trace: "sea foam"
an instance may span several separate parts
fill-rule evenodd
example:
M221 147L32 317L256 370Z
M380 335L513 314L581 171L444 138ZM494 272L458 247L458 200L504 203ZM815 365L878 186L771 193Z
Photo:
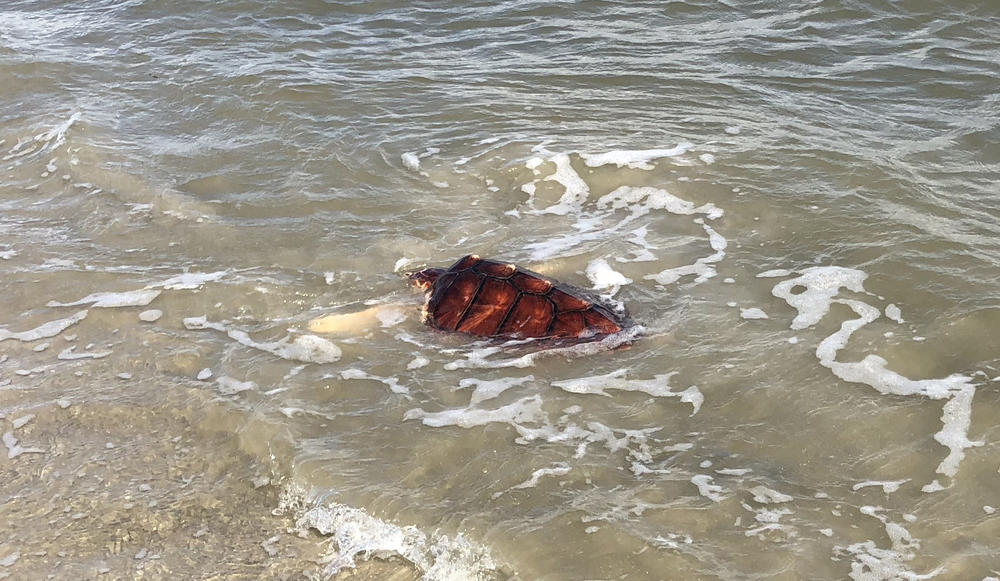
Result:
M327 340L314 335L305 335L287 336L277 341L267 342L254 341L245 331L229 327L225 324L208 321L205 316L184 318L183 323L187 329L194 330L210 329L224 333L232 339L245 346L267 352L284 359L299 361L306 363L331 363L339 360L342 354L341 349L335 344Z
M843 322L838 330L821 341L815 351L821 365L830 369L834 375L844 381L869 385L882 394L901 396L922 396L931 399L945 399L942 416L942 429L933 437L950 451L939 464L935 471L949 477L954 477L967 448L984 445L983 441L973 441L968 438L971 420L971 403L976 390L971 377L955 374L939 379L913 380L888 369L886 359L870 353L860 361L852 362L837 361L837 354L845 347L853 334L882 315L881 310L857 299L839 297L841 290L845 289L858 294L866 294L863 284L868 275L860 270L832 266L807 268L799 272L797 276L773 286L772 295L783 299L799 312L790 325L792 329L803 329L815 325L827 314L834 303L848 306L858 317ZM944 487L935 480L921 489L927 492L939 491Z
M426 533L413 526L402 526L377 518L358 508L339 503L325 502L314 494L306 494L294 485L285 490L279 512L297 511L296 526L303 531L311 529L330 538L333 547L324 558L326 577L332 577L344 570L355 567L357 559L398 557L410 563L420 570L425 581L485 581L496 578L498 567L486 548L469 541L461 534L451 536L438 533Z

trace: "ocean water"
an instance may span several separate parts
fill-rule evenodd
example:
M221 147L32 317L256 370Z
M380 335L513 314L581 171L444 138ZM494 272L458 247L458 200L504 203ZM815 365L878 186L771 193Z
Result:
M997 579L1000 569L1000 7L989 2L878 1L628 2L219 2L9 0L0 9L0 280L0 579L199 579L652 580L679 579ZM639 326L627 347L488 342L432 330L419 320L423 296L402 276L407 269L448 265L469 252L512 261L625 305Z

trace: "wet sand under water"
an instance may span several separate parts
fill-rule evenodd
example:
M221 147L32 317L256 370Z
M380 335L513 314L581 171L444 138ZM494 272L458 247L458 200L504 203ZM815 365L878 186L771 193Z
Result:
M280 510L283 482L243 448L248 440L238 437L239 419L199 387L179 388L175 382L162 380L181 373L194 376L190 352L176 357L162 356L151 365L150 373L123 379L108 368L88 370L107 377L59 382L76 385L75 391L101 381L109 391L137 393L134 397L88 403L70 397L36 405L37 389L0 390L0 409L25 409L0 418L0 429L16 438L14 458L0 453L0 482L14 494L5 498L1 508L8 544L0 544L0 579L197 579L226 580L261 579L290 580L322 578L327 550L320 533L297 525L294 509ZM344 579L414 581L422 575L410 564L388 555L386 560L359 561L357 568L344 572ZM192 453L192 448L213 450L211 454Z

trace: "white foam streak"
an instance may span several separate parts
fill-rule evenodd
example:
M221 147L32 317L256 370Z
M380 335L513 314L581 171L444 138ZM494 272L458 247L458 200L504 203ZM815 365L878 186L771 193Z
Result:
M535 379L533 375L514 378L503 378L495 380L482 380L474 378L465 378L460 381L459 388L466 388L476 386L470 398L470 405L472 405L495 398L511 388L533 381Z
M838 352L846 346L854 332L881 317L881 310L859 300L836 298L842 287L857 293L865 293L863 283L867 275L859 270L836 267L814 267L802 271L798 277L777 284L772 290L773 295L783 299L800 312L792 322L792 329L802 329L816 324L829 310L833 303L847 305L860 318L844 321L839 330L822 340L815 350L821 364L843 381L866 384L883 394L899 396L921 396L936 400L947 399L942 412L942 429L934 436L937 441L949 449L949 453L936 469L938 473L954 478L967 448L984 445L983 441L972 441L967 438L971 420L971 403L976 390L972 378L957 373L941 379L912 380L888 369L886 359L870 353L858 362L841 362L836 359ZM922 488L926 493L944 489L936 481ZM803 288L802 292L792 293L793 288Z
M28 448L21 446L18 439L14 436L13 432L9 431L3 434L2 440L8 451L8 459L13 459L23 454L45 453L45 450L38 448Z
M949 455L936 467L936 472L952 477L956 476L960 462L965 457L965 448L983 446L985 441L972 441L967 438L971 422L971 404L976 389L969 384L953 395L944 405L941 419L943 426L941 430L935 434L934 439L949 449Z
M570 467L566 464L561 462L555 464L553 468L540 469L533 472L531 477L526 481L512 487L512 489L523 489L537 486L538 483L543 476L551 476L564 475L570 472Z
M863 488L870 487L881 487L886 495L898 491L899 487L903 484L910 481L910 479L901 479L903 480L889 481L864 481L853 485L851 490L857 491Z
M864 293L863 284L868 275L861 270L832 266L826 267L813 267L802 270L800 276L777 284L771 291L774 296L785 300L789 305L798 310L798 314L792 322L791 328L795 330L807 328L815 324L828 312L834 297L844 288L859 293ZM757 276L780 276L771 273L783 273L787 271L768 271ZM806 289L799 293L790 292L798 286Z
M641 169L648 170L653 169L651 161L665 157L676 157L682 155L694 147L691 143L683 142L672 148L641 150L619 150L598 154L580 154L588 167L598 167L604 165L613 164L619 167L626 166L633 169Z
M141 289L132 291L118 292L104 292L94 293L76 301L65 303L54 301L49 301L46 306L51 307L67 307L88 304L96 308L112 308L142 306L147 306L162 293L158 290Z
M469 408L451 409L438 412L430 412L420 409L411 409L404 414L404 420L417 419L424 424L432 427L455 426L465 428L475 427L491 423L506 423L510 424L531 423L540 423L547 419L541 408L542 401L540 396L536 395L531 397L523 398L515 402L499 408L491 410Z
M65 348L57 355L57 359L62 360L95 359L100 359L111 355L112 351L101 351L97 352L93 351L89 351L78 353L74 352L76 345Z
M717 219L723 215L723 211L711 203L696 207L692 202L679 198L660 188L648 187L621 186L598 199L597 208L602 209L609 208L613 210L628 208L631 213L622 221L622 225L632 221L649 213L653 210L663 210L676 215L684 215L703 214L711 220Z
M185 318L183 323L187 329L194 330L210 329L224 333L232 339L245 346L267 352L284 359L299 361L306 363L331 363L340 359L342 352L337 345L327 340L314 335L298 335L293 338L289 336L275 342L262 342L254 341L245 331L230 328L223 324L206 321L206 316Z
M148 286L147 289L158 288L162 288L166 290L193 290L201 288L206 282L217 282L230 273L228 271L220 271L204 273L183 273L170 278L162 282Z
M254 381L241 381L229 376L223 375L218 377L216 381L219 391L223 395L234 395L246 391L256 390L258 386Z
M583 213L583 206L589 194L589 188L572 168L565 154L551 158L558 168L556 173L543 179L559 181L566 190L558 203L536 213L576 214L578 218L573 226L575 232L533 243L527 245L532 260L539 261L564 254L569 250L589 241L605 239L654 210L660 210L679 215L704 214L708 219L713 220L723 215L723 211L710 203L695 207L693 203L677 197L660 188L622 186L598 199L596 204L598 212ZM644 240L648 230L643 227L632 232L633 236L629 241L642 247L633 260L654 260L655 256L650 251L651 246ZM719 251L725 248L725 239L706 226L712 248ZM614 225L604 227L603 222L612 214L619 209L627 209L629 213ZM533 207L537 181L522 185L522 190L529 194L528 206ZM713 262L721 259L720 255L716 260L705 260L702 262ZM700 266L696 272L706 272Z
M648 227L644 226L630 232L631 236L627 241L639 248L637 248L630 251L634 255L630 258L617 257L617 262L647 262L656 260L657 256L650 251L654 248L646 239L648 232Z
M699 259L693 264L664 270L656 274L646 275L644 279L653 280L659 284L664 285L674 283L683 276L696 275L694 283L700 283L716 276L717 272L713 265L723 259L726 255L727 241L708 225L703 223L702 225L709 237L710 247L715 251L712 255Z
M27 342L45 338L50 338L58 335L68 328L84 319L88 314L88 310L83 310L65 318L47 322L39 326L29 330L20 332L12 332L5 329L0 329L0 342L11 339Z
M552 174L544 178L544 181L554 181L564 186L564 192L557 203L535 212L541 214L547 214L566 215L572 212L579 213L588 197L590 192L589 186L572 167L569 154L559 153L548 160L555 164L557 170Z
M444 365L445 370L453 370L469 368L506 368L511 367L522 368L534 365L537 359L550 356L580 357L610 350L631 342L647 329L640 325L636 325L620 332L609 335L599 340L569 345L564 347L554 347L527 353L518 357L495 359L488 359L493 355L503 352L503 346L496 346L473 349L465 353L466 359L453 361ZM401 335L396 336L406 341Z
M642 392L657 397L678 397L683 402L691 404L693 408L692 415L696 414L704 400L703 396L696 386L691 386L680 392L672 391L669 384L670 379L676 372L655 375L653 379L643 380L632 380L626 379L627 369L619 369L608 374L568 380L553 381L552 385L570 393L601 395L611 397L606 391L610 389L623 391Z
M512 486L506 491L494 493L491 497L495 500L510 490L524 489L536 487L543 477L548 476L558 476L567 474L571 471L571 467L567 464L563 462L557 462L550 468L545 468L534 471L529 479L519 484Z
M753 496L754 501L764 504L775 503L785 503L793 500L792 496L779 492L761 485L750 488L749 491Z
M384 384L389 388L392 393L402 394L406 394L410 393L410 389L399 384L399 380L396 376L388 377L383 377L370 374L362 370L352 368L341 371L341 377L344 379L354 379L373 380Z
M695 475L690 480L698 489L699 494L717 503L722 502L725 498L722 487L712 483L713 477L709 475Z
M918 574L908 570L905 564L916 556L914 552L920 545L903 526L890 521L878 512L882 508L869 506L860 507L860 513L879 519L884 525L885 530L892 546L886 549L878 547L875 542L870 540L844 547L835 547L835 552L853 555L849 577L856 581L884 581L929 579L934 577L942 571L940 567L926 574Z
M66 121L47 131L25 140L19 140L17 144L11 149L7 155L0 159L6 161L33 153L44 151L52 151L58 148L65 143L66 136L69 130L81 117L81 113L77 112L71 115ZM31 147L24 147L31 144Z

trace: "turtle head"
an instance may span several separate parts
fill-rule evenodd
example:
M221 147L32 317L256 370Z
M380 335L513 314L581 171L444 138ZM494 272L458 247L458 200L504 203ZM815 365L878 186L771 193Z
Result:
M426 269L406 273L406 275L412 282L415 285L422 289L427 290L431 288L436 280L446 271L446 269L440 268L426 268Z

